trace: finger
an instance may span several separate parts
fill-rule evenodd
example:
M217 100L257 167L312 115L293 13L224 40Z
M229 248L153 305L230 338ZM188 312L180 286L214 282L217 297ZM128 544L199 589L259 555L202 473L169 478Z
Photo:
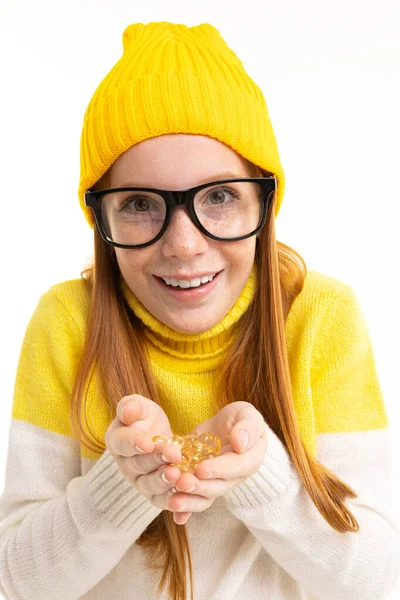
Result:
M148 498L165 493L168 490L173 488L180 475L180 471L177 467L168 465L170 466L164 467L164 466L150 473L137 476L135 483L135 487Z
M123 423L127 425L131 424L135 421L141 419L145 417L143 404L141 400L141 396L137 394L132 394L124 397L118 402L116 410L116 415L119 420Z
M181 525L186 524L186 523L192 514L192 512L184 512L178 513L180 512L174 512L173 515L174 522L179 525Z
M184 493L174 493L169 499L167 508L171 511L176 512L201 512L209 508L213 502L213 499L211 499L196 495L182 494Z
M190 475L186 473L176 480L174 488L179 492L183 492L187 494L194 494L211 499L215 499L242 482L244 479L243 477L232 479L228 481L224 479L218 478L203 480L199 479L192 473L190 479L186 476Z
M143 454L144 451L153 451L154 447L154 443L148 435L146 440L140 442L141 448L135 446L136 443L135 436L130 429L121 423L118 419L114 419L108 428L105 434L105 441L106 447L114 457L132 457L138 454ZM140 432L140 436L143 438L143 432Z
M105 437L106 446L113 456L132 457L146 453L153 452L155 445L150 436L147 436L140 430L136 432L132 429L119 422L118 420L114 420L106 432Z
M192 514L192 512L188 511L175 512L168 508L169 501L173 494L172 490L168 490L168 491L162 494L155 496L150 500L153 505L163 510L169 510L174 513L174 519L175 521L175 516L179 514L181 516L177 519L181 520L185 519L185 523ZM183 524L182 522L177 524Z
M168 490L168 491L162 494L156 495L151 498L149 498L149 500L154 506L163 510L168 510L168 506L169 500L170 498L173 494L172 490Z
M184 472L177 481L175 486L177 491L189 493L197 493L197 487L199 483L199 479L195 475L194 473L188 472Z
M246 453L239 455L234 452L227 452L224 454L201 462L196 468L194 473L197 478L201 480L214 479L221 479L226 480L239 479L242 477L247 476L251 469L253 460L251 453Z
M151 453L143 454L136 454L133 459L134 466L139 474L147 474L157 469L161 465L174 463L176 464L180 462L182 458L180 448L175 445L162 442L157 442L154 447Z
M241 454L251 449L258 442L265 432L266 426L264 421L261 423L259 419L255 420L253 414L251 417L247 416L239 420L233 427L230 434L230 442L232 447L235 452Z

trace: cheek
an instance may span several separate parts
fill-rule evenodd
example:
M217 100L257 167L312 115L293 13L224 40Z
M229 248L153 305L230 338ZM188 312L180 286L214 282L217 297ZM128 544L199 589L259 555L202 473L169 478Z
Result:
M225 248L225 260L230 264L231 268L237 271L250 272L252 266L255 258L256 238L254 237L234 243L231 243L229 248Z
M126 250L116 248L116 259L120 270L125 280L129 283L132 278L140 277L140 275L145 273L146 269L150 263L152 254L146 248L135 250L134 249Z
M129 272L130 268L130 260L127 251L121 251L120 249L116 249L116 258L120 271L125 279L127 279L127 273Z

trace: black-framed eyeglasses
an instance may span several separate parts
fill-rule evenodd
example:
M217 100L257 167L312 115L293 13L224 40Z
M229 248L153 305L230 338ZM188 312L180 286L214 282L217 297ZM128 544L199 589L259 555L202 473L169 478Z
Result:
M84 197L86 206L91 208L100 234L104 241L111 245L122 248L142 248L154 243L163 235L171 219L173 209L178 205L186 208L194 225L207 236L217 241L236 241L248 238L258 233L265 224L268 206L277 188L277 181L275 176L261 178L238 178L215 181L184 190L174 191L142 187L131 187L100 190L88 190Z

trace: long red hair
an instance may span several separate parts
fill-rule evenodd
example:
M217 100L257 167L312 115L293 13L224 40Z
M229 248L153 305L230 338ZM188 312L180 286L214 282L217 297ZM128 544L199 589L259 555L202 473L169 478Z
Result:
M358 523L345 504L345 498L355 498L356 494L349 486L310 456L302 442L293 403L285 338L285 323L292 304L302 289L307 270L303 259L296 251L275 239L274 202L268 208L267 222L257 241L256 254L258 281L254 298L246 313L240 319L236 338L218 375L217 394L221 408L233 399L245 399L257 408L287 449L310 498L329 525L339 532L358 532ZM86 338L71 400L71 424L75 437L89 449L101 454L106 448L104 440L86 434L79 416L85 413L86 395L89 381L95 369L101 379L109 402L114 409L123 396L137 392L159 403L156 384L146 357L142 323L127 307L119 287L119 270L113 249L103 241L95 228L95 248L93 264L81 273L90 290L91 301ZM185 600L187 596L186 565L189 571L191 596L193 600L193 579L190 552L185 525L177 525L173 520L171 511L163 511L147 528L135 543L147 551L149 568L160 570L159 593L166 585L171 600ZM268 174L248 162L250 176L264 176ZM107 188L107 172L95 187L102 189ZM91 434L90 424L85 424Z

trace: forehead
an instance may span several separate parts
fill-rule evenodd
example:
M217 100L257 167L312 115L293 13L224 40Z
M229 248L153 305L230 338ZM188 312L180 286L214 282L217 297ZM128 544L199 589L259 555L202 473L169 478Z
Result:
M176 185L178 189L195 185L225 171L240 176L248 176L248 166L247 161L230 147L215 139L205 136L186 134L171 134L148 139L131 147L117 159L110 169L111 185L117 185L129 183L133 185L145 185L150 184L155 187L171 187Z

